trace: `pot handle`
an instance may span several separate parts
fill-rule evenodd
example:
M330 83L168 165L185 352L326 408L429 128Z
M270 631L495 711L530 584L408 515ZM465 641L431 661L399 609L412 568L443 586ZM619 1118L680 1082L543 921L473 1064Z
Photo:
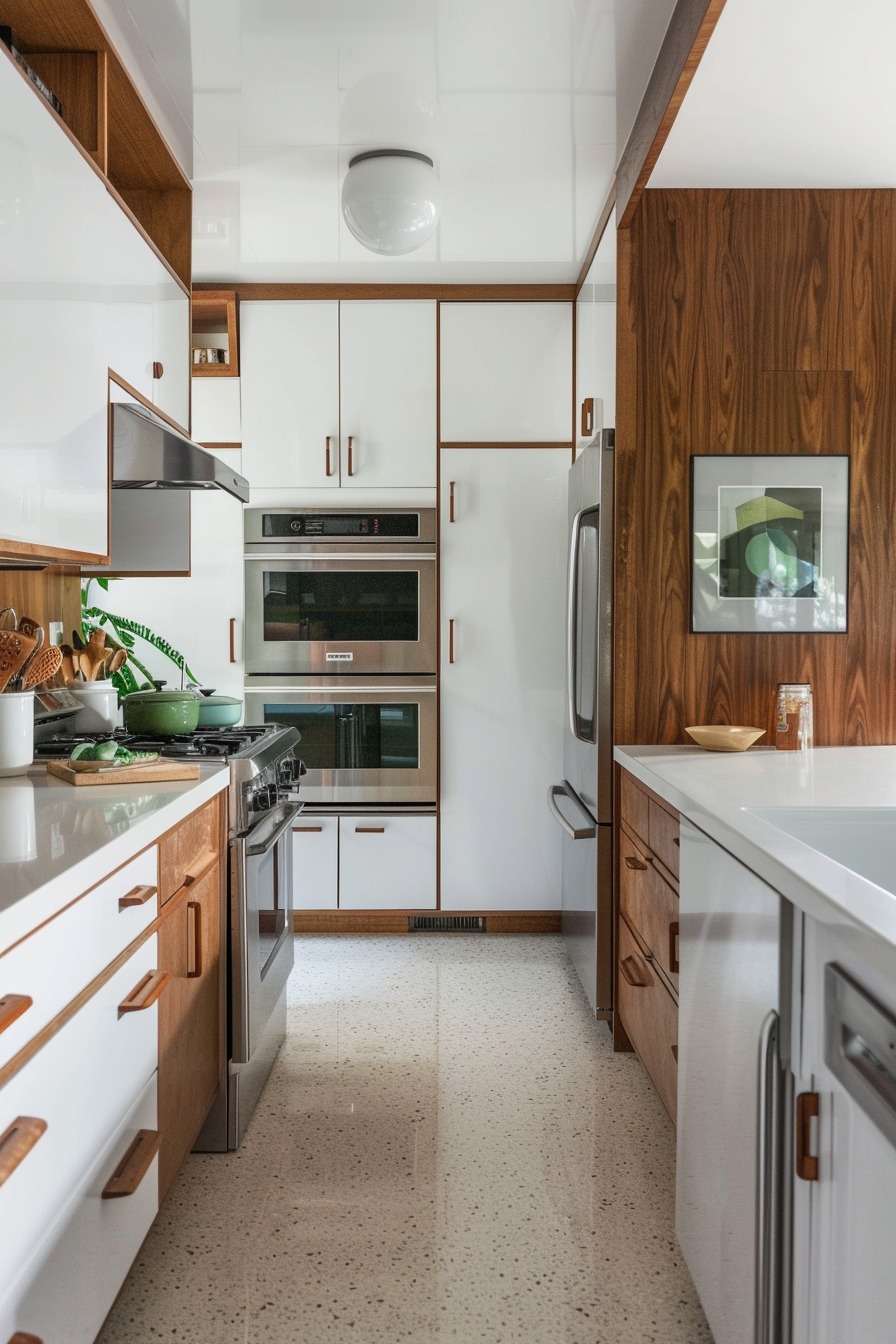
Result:
M157 680L153 679L153 685L156 691L159 692L168 684L165 680Z

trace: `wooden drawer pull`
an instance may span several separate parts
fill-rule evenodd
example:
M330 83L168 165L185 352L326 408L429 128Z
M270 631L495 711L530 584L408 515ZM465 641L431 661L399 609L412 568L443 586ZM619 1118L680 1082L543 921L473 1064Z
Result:
M678 1063L678 1048L677 1044L673 1044L670 1048L672 1054L675 1060L676 1064Z
M27 1011L33 1004L32 998L26 995L14 994L8 994L0 999L0 1033L7 1028Z
M187 978L200 978L202 974L202 928L201 905L197 902L187 902L189 948L188 953L188 967Z
M19 1331L17 1331L9 1340L8 1344L44 1344L43 1340L33 1334Z
M649 980L643 980L639 978L635 978L635 974L629 969L629 962L637 968L637 960L632 953L620 963L620 971L628 984L634 988L642 988L649 987Z
M115 1171L102 1191L103 1200L126 1197L136 1193L160 1148L161 1138L159 1131L141 1129L137 1134Z
M812 1120L819 1116L819 1093L809 1092L798 1095L796 1102L796 1175L801 1179L807 1181L817 1181L819 1177L819 1158L811 1154Z
M625 856L624 861L627 867L631 870L642 871L646 871L648 867L648 864L632 856Z
M157 886L143 885L134 888L119 899L119 908L122 909L144 905L153 897L157 895L158 890Z
M293 827L293 833L321 833L323 830L323 826L309 826Z
M348 438L348 476L350 477L354 475L353 455L353 436L349 435Z
M154 361L152 367L153 380L160 380L164 375L164 368L162 362L158 361Z
M679 921L672 921L669 925L669 965L670 973L675 974L679 973Z
M451 481L449 484L449 522L453 524L456 522L455 502L455 482Z
M187 870L183 881L178 890L190 887L202 881L218 861L218 855L216 851L210 851L200 858L196 871Z
M158 970L149 971L119 1006L118 1010L120 1014L148 1009L157 1001L172 978L172 974L166 971Z
M359 834L384 834L386 827L365 827L355 826L355 832Z
M5 1183L39 1140L47 1129L47 1122L36 1117L18 1116L0 1136L0 1187Z
M231 664L237 663L236 650L236 641L235 636L236 618L229 618L229 660Z

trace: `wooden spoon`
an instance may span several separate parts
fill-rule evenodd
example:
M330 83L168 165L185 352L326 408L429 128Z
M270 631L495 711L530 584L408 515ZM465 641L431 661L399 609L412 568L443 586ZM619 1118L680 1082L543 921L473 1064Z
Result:
M63 643L60 647L62 655L62 663L61 665L63 677L66 682L78 679L80 669L76 667L74 652L71 645Z
M105 632L96 629L91 631L87 645L81 652L80 663L87 679L92 681L96 680L105 664L107 652L105 645Z
M107 675L110 675L118 670L127 661L127 651L124 649L117 649L108 660L106 667Z

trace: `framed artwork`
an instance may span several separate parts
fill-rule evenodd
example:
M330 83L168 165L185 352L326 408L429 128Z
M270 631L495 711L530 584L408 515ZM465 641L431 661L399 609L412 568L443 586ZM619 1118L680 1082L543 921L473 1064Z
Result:
M849 462L848 456L700 456L692 456L692 562L691 607L693 632L757 633L762 632L845 633L847 628Z

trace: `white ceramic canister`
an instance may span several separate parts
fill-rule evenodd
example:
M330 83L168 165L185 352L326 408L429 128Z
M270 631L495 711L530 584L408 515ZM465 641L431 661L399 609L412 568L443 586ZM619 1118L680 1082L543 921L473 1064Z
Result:
M0 696L0 777L7 777L26 773L33 761L34 749L34 690L21 692L3 692Z
M82 707L74 718L72 730L75 733L93 733L112 732L119 724L118 692L111 680L86 681L72 680L67 683L67 688L78 700Z
M34 789L32 779L19 777L0 780L0 864L34 861L37 855Z

